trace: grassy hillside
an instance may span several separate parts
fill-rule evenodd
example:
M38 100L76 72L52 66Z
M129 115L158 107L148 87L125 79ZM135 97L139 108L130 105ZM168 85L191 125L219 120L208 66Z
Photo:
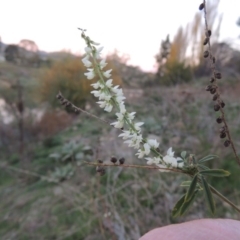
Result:
M145 164L145 160L137 159L134 151L126 146L118 136L120 132L84 114L77 115L65 113L60 105L58 109L51 109L45 118L36 122L26 119L24 153L20 156L18 139L17 121L8 126L1 123L0 168L0 238L25 240L36 239L61 239L68 240L85 239L89 240L114 239L137 239L143 234L152 228L178 222L210 216L206 206L201 198L197 201L186 216L174 219L170 216L170 212L176 202L186 190L179 186L182 180L190 180L178 174L161 173L157 171L116 167L107 167L105 176L99 176L94 167L85 165L83 161L94 161L100 159L109 164L111 156L124 157L127 164ZM136 120L144 122L144 135L160 140L160 151L165 153L169 147L173 147L178 156L183 149L200 157L209 154L216 154L220 157L209 164L218 168L224 168L232 173L230 177L211 183L238 206L240 202L239 179L237 166L230 148L224 148L223 143L219 137L219 127L215 120L217 116L213 110L213 105L210 94L204 91L209 79L202 78L190 81L191 83L168 87L157 85L142 88L140 85L123 90L127 97L126 104L131 111L137 111ZM15 97L11 86L20 76L24 87L24 97L29 109L39 107L34 94L39 83L38 77L45 69L23 68L5 63L0 64L1 91L11 98ZM221 81L222 96L226 104L226 115L237 149L240 149L239 132L240 134L239 97L240 85L238 81L229 79ZM232 209L216 199L217 203L217 212L215 217L239 219L239 215ZM114 114L103 114L95 103L90 102L87 106L88 111L104 119L114 121Z

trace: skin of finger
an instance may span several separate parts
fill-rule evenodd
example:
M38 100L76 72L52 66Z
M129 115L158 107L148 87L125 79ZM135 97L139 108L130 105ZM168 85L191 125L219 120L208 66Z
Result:
M235 240L240 240L240 221L229 219L203 219L199 220L196 220L188 222L178 224L174 224L159 228L154 229L142 236L139 240L198 240L230 240L228 239Z

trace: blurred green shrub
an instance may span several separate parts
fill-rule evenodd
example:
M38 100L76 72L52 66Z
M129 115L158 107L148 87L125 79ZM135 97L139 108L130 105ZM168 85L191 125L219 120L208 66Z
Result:
M185 83L191 81L192 77L192 71L190 66L184 66L186 65L182 62L167 62L165 66L165 71L164 75L159 78L160 83L164 84L165 85L175 85L181 83Z
M54 107L59 106L59 102L56 99L56 95L60 90L64 96L74 104L80 107L84 108L88 97L90 96L91 82L86 80L84 73L86 70L79 58L70 58L63 61L56 62L51 68L47 70L41 75L40 80L40 88L38 91L40 95L40 100L47 102Z
M40 80L40 89L38 89L38 93L41 101L47 102L54 107L59 106L59 103L56 99L56 95L60 90L63 96L77 106L84 109L87 101L90 97L92 88L91 84L95 82L94 80L90 81L87 80L84 74L87 70L85 66L82 63L80 58L70 58L63 61L56 62L51 68L47 70L41 75ZM121 85L121 79L118 75L116 71L109 63L106 67L113 69L112 74L113 81L114 85Z

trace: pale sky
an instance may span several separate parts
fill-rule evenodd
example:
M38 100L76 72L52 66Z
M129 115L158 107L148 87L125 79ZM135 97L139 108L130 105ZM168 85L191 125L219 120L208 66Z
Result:
M84 43L80 36L80 31L76 29L79 27L87 29L87 33L94 41L99 42L103 45L105 54L112 52L114 49L118 49L121 53L129 54L131 58L130 63L139 66L145 70L152 70L155 62L154 55L158 52L161 40L165 38L169 32L171 40L180 26L184 26L193 19L196 12L201 1L196 0L106 0L0 0L0 35L4 43L18 43L22 39L29 39L35 41L38 46L41 50L48 51L70 50L73 54L83 52L84 47ZM240 33L240 27L237 27L236 22L240 14L240 0L220 0L219 13L224 13L220 35L220 39L227 39L240 45L236 40Z

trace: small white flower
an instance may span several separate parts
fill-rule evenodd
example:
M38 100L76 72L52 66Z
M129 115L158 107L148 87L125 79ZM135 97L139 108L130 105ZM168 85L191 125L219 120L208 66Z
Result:
M135 127L136 131L141 131L140 125L141 126L145 123L141 122L136 123L134 125L134 129Z
M87 46L87 47L84 48L86 53L89 54L93 51L92 50L91 48Z
M96 59L100 59L100 55L102 50L103 50L103 47L98 48L95 52L94 55Z
M122 96L118 96L115 98L118 103L121 104L122 103L125 98L126 100L126 97Z
M105 111L110 112L112 111L113 106L109 103L107 103L104 109Z
M111 90L112 92L116 94L119 90L118 87L119 89L119 85L114 86Z
M107 78L111 77L111 74L110 74L112 70L111 68L110 70L108 70L104 72L103 71L103 75Z
M143 145L144 149L139 149L137 153L135 154L139 157L137 158L141 158L145 156L143 155L148 155L150 152L150 147L148 143L146 143Z
M107 80L106 85L109 89L110 88L112 87L112 79L108 79L110 80Z
M124 124L124 122L122 121L119 121L109 124L112 125L116 128L122 128Z
M94 78L95 76L95 74L94 69L90 69L88 68L89 73L88 71L88 73L84 73L84 74L87 78L88 79L90 80Z
M147 160L147 164L150 165L152 165L154 162L152 158L144 158Z
M150 146L154 148L158 148L159 144L156 140L157 139L152 140L154 139L148 139L147 142Z
M119 103L120 112L123 114L127 113L126 112L126 109L124 103L122 102L123 103Z
M128 114L128 118L129 120L133 120L135 116L136 112L133 112Z
M172 147L170 147L167 152L167 155L171 157L175 156L174 155L174 152L172 151Z
M99 91L95 90L90 92L96 97L100 97L101 95L101 91Z
M100 108L105 108L106 104L107 104L106 101L99 101L96 103L98 103Z
M107 64L105 61L105 59L102 59L99 64L100 64L100 68L103 69Z
M123 92L122 89L118 89L119 86L118 85L111 89L111 91L115 94L117 95L115 96L123 96Z
M93 86L94 89L96 89L100 88L101 85L99 81L96 83L90 85Z
M143 139L141 134L135 134L137 133L133 134L132 138L134 142L134 148L137 149L140 147L140 143L141 143Z
M123 120L124 118L124 113L123 115L120 111L120 113L116 113L116 115L118 118L118 120Z
M177 159L171 156L167 155L163 157L163 161L168 165L171 165L173 167L177 167Z
M119 137L122 137L124 140L130 138L131 136L131 135L130 131L124 130L126 131L122 131L124 132L120 134Z
M83 58L82 61L84 65L84 66L88 68L92 66L92 64L89 60L89 55L85 55L87 56Z
M106 101L110 101L111 98L113 98L109 95L105 94L104 93L102 99L104 99Z

